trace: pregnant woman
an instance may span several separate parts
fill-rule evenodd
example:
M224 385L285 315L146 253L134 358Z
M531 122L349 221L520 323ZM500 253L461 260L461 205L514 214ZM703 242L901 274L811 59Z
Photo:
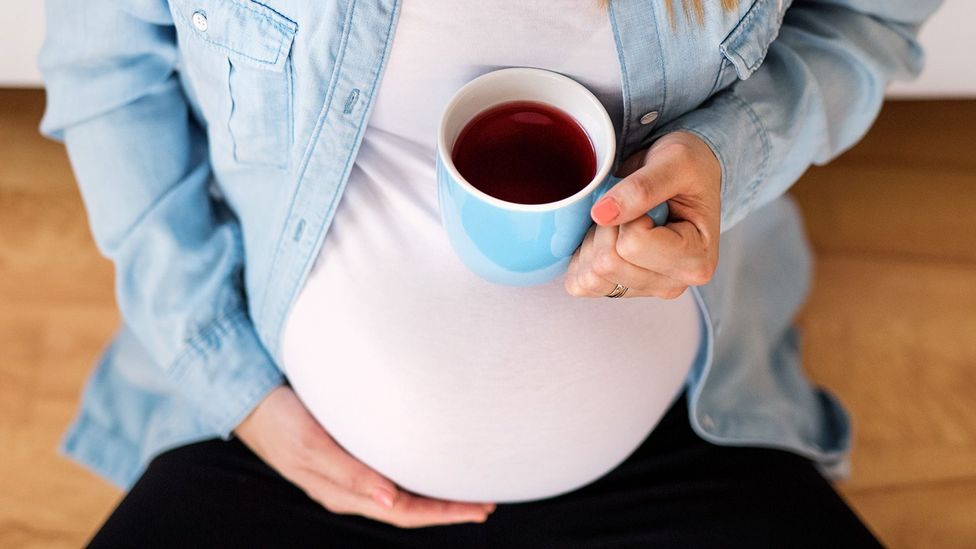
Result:
M810 260L797 210L783 194L810 164L826 162L856 142L873 122L889 80L917 75L922 57L914 36L937 0L563 0L557 1L279 0L48 0L48 36L40 60L50 99L41 130L66 144L100 250L116 263L118 300L124 324L87 384L80 412L63 442L64 451L128 491L91 542L91 546L580 547L878 546L877 541L826 480L844 475L851 431L842 406L803 377L792 320L808 286ZM562 72L590 89L605 106L617 132L616 186L592 208L593 226L560 279L533 287L499 286L478 278L455 257L440 222L434 164L439 113L459 87L481 74L512 65ZM658 228L642 213L666 199L672 214Z

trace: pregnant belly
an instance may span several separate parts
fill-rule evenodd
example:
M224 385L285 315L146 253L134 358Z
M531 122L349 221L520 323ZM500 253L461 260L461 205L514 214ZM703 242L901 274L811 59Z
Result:
M359 364L354 367L291 368L287 373L298 395L331 436L350 453L407 490L433 497L464 501L514 502L550 497L581 487L610 471L638 447L661 418L680 389L686 368L650 360L639 364L589 364L584 368L566 368L558 364L519 365L499 364L497 368L467 368L463 363L424 368L409 364Z
M689 293L675 301L639 300L574 300L567 303L584 309L534 319L547 310L536 306L516 316L479 322L477 330L444 312L407 321L391 311L360 326L354 318L330 323L327 313L308 304L317 301L298 299L284 336L285 370L293 388L322 426L345 450L407 490L431 497L463 501L518 502L552 497L591 483L624 461L646 438L679 393L699 345L698 309ZM516 318L525 326L544 325L544 330L511 329ZM466 329L451 332L460 321Z

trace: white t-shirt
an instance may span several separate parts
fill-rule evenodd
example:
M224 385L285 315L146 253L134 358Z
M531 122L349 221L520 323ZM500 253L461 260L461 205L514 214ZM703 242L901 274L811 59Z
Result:
M469 272L453 253L439 220L435 172L435 143L439 112L458 88L479 74L509 66L532 66L558 71L584 84L604 103L618 132L622 118L620 70L608 17L592 0L528 1L405 0L402 6L390 56L349 182L316 263L284 326L283 366L297 394L325 429L349 452L405 489L429 496L464 501L516 502L558 495L590 483L614 468L639 446L680 392L698 347L701 327L698 308L690 292L673 301L650 298L576 298L565 292L562 278L538 287L520 288L494 285Z

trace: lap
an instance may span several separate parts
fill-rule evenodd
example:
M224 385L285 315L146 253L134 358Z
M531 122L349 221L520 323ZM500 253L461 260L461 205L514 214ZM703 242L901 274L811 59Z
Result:
M716 446L699 438L690 427L683 398L646 440L625 462L599 480L569 494L546 500L498 507L487 523L504 524L503 532L517 536L498 547L541 546L586 547L879 547L879 542L810 461L790 452L766 448Z
M92 541L92 547L138 546L387 547L732 547L736 546L859 547L880 546L863 524L809 461L790 452L761 448L737 448L712 445L695 436L689 425L683 397L637 450L625 462L597 481L567 494L538 501L500 505L484 524L465 524L404 529L356 515L336 515L323 508L265 464L238 441L209 440L175 449L156 457Z
M349 548L372 547L457 547L459 542L478 535L477 523L420 529L405 529L356 515L342 515L329 512L263 462L237 439L204 441L168 451L155 458L92 540L89 547L139 547L143 548L198 547L298 547Z

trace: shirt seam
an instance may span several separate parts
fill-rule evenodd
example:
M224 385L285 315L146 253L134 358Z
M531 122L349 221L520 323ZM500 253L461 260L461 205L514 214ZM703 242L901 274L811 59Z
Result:
M328 114L335 96L338 79L345 56L357 1L353 0L344 24L334 66L327 89L327 93L323 106L318 115L318 119L302 158L296 179L297 183L286 210L282 228L276 243L275 250L270 263L269 272L274 272L275 266L279 264L288 239L287 232L293 216L298 195L314 151L325 127ZM270 308L269 297L275 284L267 283L262 293L261 300L262 315L266 316ZM277 340L276 334L266 334L270 339Z

